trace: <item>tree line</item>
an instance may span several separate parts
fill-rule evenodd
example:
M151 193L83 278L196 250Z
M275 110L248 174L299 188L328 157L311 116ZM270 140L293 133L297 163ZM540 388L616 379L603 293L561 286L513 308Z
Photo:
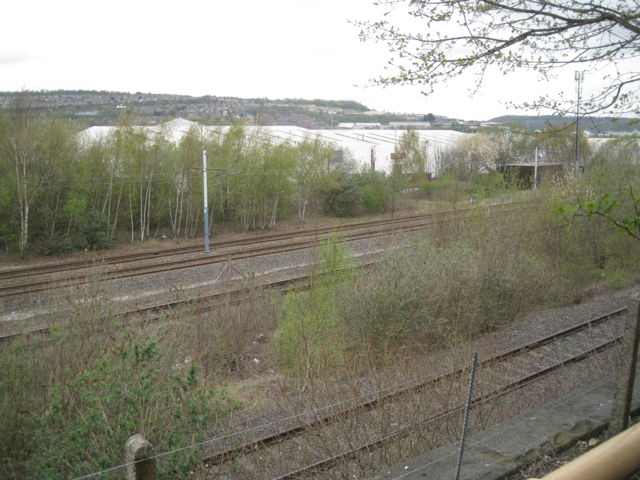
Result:
M572 164L575 139L570 129L553 127L536 134L512 127L466 136L450 147L429 150L416 131L406 130L398 139L392 171L387 174L358 167L350 152L344 150L341 163L329 161L340 154L334 145L318 137L309 136L296 143L276 141L261 129L238 124L225 128L200 130L196 125L177 142L172 141L169 123L151 129L135 126L133 115L120 117L118 127L99 138L90 138L70 121L43 116L32 106L29 92L20 92L13 97L11 108L0 116L0 241L5 252L39 252L57 254L76 248L105 248L114 243L144 241L152 237L185 238L202 235L203 213L202 151L207 150L209 187L208 191L209 223L214 231L224 222L242 231L273 228L278 220L292 217L304 222L310 210L328 215L347 216L396 210L399 198L421 192L429 199L437 185L424 180L428 168L448 186L447 179L455 179L455 202L468 193L491 194L506 186L504 179L495 173L495 168L506 163L532 162L536 145L541 160ZM587 141L581 136L579 150L582 163L593 155Z
M133 117L122 116L117 127L100 138L90 138L69 121L42 116L33 105L28 91L14 95L10 109L0 116L0 237L5 251L23 254L30 248L41 247L45 253L57 254L77 247L104 248L117 241L144 241L151 237L177 238L202 235L203 221L202 151L208 152L208 186L209 224L233 223L241 230L272 228L279 219L295 215L303 222L311 205L337 215L350 215L363 206L361 194L345 200L341 195L356 175L359 189L366 178L373 178L369 183L380 184L375 174L359 172L350 152L342 152L343 162L329 162L336 154L336 146L317 137L309 136L296 143L275 141L259 128L237 124L226 130L191 128L177 144L171 138L168 123L152 129L135 126Z

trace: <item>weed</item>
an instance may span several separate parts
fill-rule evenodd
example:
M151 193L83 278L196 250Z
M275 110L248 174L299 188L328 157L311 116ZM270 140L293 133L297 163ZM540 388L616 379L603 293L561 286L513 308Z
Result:
M121 329L102 300L94 298L76 306L76 312L66 321L53 325L50 338L42 345L32 346L17 342L7 351L3 351L0 363L0 434L11 442L3 441L0 454L5 461L0 467L3 478L57 478L78 476L105 469L121 463L123 445L127 438L136 433L142 434L161 452L172 450L203 439L206 430L237 405L221 390L212 388L199 372L199 366L191 361L175 336L166 328L148 332ZM162 461L159 468L159 478L187 477L189 468L201 453L197 448Z

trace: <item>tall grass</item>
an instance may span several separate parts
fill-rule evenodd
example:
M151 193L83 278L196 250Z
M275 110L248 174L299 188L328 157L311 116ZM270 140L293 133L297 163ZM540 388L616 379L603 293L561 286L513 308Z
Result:
M42 343L35 344L26 339L19 339L0 353L0 454L0 477L5 478L68 478L103 470L122 463L124 443L129 436L140 432L154 445L157 452L169 451L204 439L208 429L237 405L222 390L213 386L190 355L184 340L186 335L179 321L164 322L143 330L133 327L123 328L103 301L95 297L83 299L64 320L52 325L49 337ZM188 477L189 471L200 452L195 449L161 463L159 478Z

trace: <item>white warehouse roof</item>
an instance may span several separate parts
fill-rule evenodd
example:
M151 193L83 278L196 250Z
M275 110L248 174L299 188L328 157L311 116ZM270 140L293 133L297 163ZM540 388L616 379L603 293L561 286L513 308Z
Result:
M347 149L351 151L357 161L361 164L370 165L372 148L375 152L376 164L376 170L390 172L391 168L391 155L395 150L396 139L400 139L404 131L390 130L314 130L293 126L249 126L248 129L259 129L262 134L276 142L283 141L299 142L305 138L319 136L328 141L335 144L336 149ZM449 130L415 130L422 142L426 143L429 160L433 159L437 150L451 146L460 138L470 134ZM177 143L189 129L200 124L182 119L174 119L162 125L145 127L133 127L147 130L151 132L157 132L166 127L169 137ZM90 140L100 138L119 127L106 126L108 127L91 127L84 131ZM231 127L222 127L200 126L205 131L219 131L224 134ZM430 161L426 171L434 172L434 166Z

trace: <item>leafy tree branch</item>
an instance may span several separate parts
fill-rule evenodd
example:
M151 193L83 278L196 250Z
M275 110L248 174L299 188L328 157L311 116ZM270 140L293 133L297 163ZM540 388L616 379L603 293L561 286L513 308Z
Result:
M620 202L616 199L611 199L609 193L605 193L598 200L585 202L568 208L559 207L555 210L564 216L570 224L575 217L584 216L589 218L600 217L604 218L618 228L622 232L626 232L634 238L640 241L640 198L636 198L633 192L633 188L630 186L628 194L631 199L634 210L633 216L616 216L616 209L620 207Z
M559 0L381 0L377 4L387 8L386 15L405 6L410 17L423 22L423 32L404 31L385 20L374 22L354 22L361 28L360 36L363 41L371 40L386 42L393 57L388 62L394 73L372 80L377 85L417 84L426 86L425 95L433 93L435 86L469 71L474 71L476 92L481 86L487 69L494 69L504 74L523 69L535 72L545 80L569 65L595 73L610 68L613 73L605 76L606 85L598 92L583 101L584 115L605 112L615 113L628 112L640 113L640 74L633 65L640 54L640 10L638 1ZM523 106L531 108L550 108L561 113L573 112L573 101L546 96Z

